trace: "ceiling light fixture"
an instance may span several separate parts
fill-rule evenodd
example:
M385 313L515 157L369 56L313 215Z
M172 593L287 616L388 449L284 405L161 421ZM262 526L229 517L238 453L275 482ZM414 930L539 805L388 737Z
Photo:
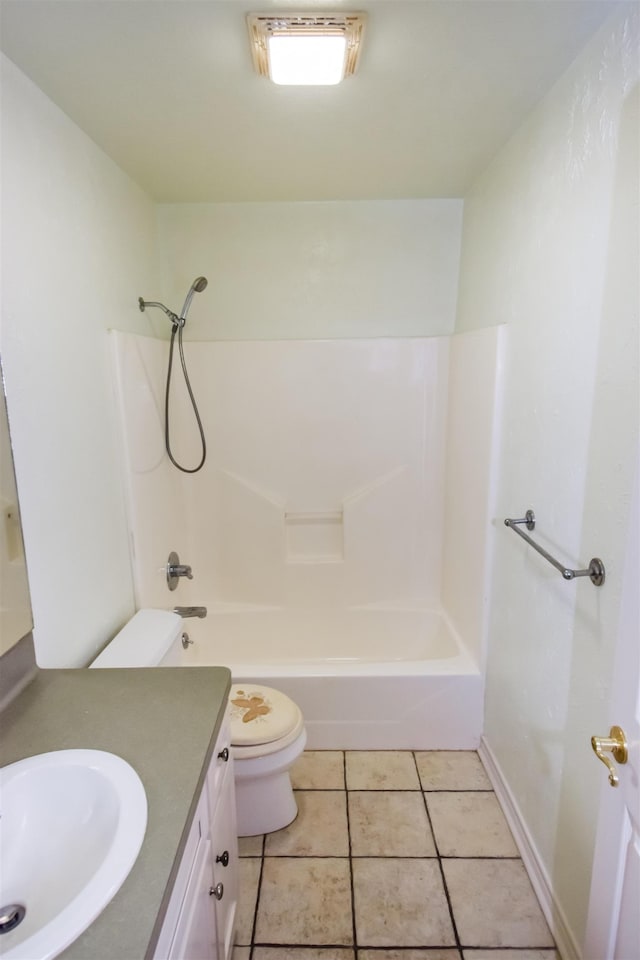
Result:
M247 19L254 65L259 74L269 77L274 83L289 85L330 85L338 83L355 72L359 56L366 14L314 14L248 14Z

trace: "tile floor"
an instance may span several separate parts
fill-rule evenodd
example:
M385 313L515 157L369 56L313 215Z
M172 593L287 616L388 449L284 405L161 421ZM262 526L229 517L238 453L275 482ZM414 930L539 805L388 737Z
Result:
M477 754L471 751L306 751L291 771L300 813L291 826L265 837L240 839L240 904L234 960L557 960L554 943L497 800Z

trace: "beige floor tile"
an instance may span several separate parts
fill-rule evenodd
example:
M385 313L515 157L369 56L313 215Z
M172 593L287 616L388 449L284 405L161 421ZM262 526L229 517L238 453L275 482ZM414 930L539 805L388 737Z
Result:
M457 949L439 948L431 949L375 950L358 950L357 955L357 960L460 960L460 954Z
M334 947L320 948L313 948L297 947L293 948L273 947L257 947L254 951L254 960L355 960L355 950Z
M264 944L277 944L281 943L319 946L325 944L352 946L353 942L353 928L349 861L345 858L271 858L265 858L257 920L256 942Z
M434 859L401 859L397 858L375 859L353 859L353 877L357 942L364 947L381 946L397 947L406 946L455 946L455 940L438 862Z
M560 955L554 950L529 950L527 949L501 950L468 949L463 951L464 960L560 960Z
M381 789L401 790L406 789L412 790L421 788L419 782L412 753L408 751L347 751L346 756L347 789L352 790Z
M232 952L231 960L249 960L250 956L251 948L248 946L245 947L241 946L235 946Z
M518 857L518 851L503 813L493 792L437 792L426 794L429 812L440 856L449 857L494 857Z
M238 879L239 885L236 942L239 946L251 944L254 917L260 876L261 860L257 858L241 858L238 863L239 871Z
M460 939L463 946L482 945L486 947L554 947L553 940L522 862L510 859L484 860L465 859L451 860L444 859L442 864Z
M340 856L347 857L349 853L349 845L345 791L298 790L295 794L298 806L298 817L287 827L266 836L265 856Z
M423 790L476 790L491 789L491 784L479 758L475 751L433 751L429 752L416 752L415 757Z
M234 947L231 953L231 960L248 960L251 955L251 947Z
M305 751L294 764L291 770L291 781L294 789L345 789L344 770L344 755L342 751Z
M436 852L426 811L422 792L409 791L350 791L348 797L352 856L426 857L435 856Z
M259 836L241 837L238 838L238 848L240 857L249 857L253 856L258 857L262 856L263 850L263 835L257 835Z

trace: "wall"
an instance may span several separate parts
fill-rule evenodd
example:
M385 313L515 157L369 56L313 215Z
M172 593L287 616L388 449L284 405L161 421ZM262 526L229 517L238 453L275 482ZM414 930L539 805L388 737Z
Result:
M495 481L500 441L499 419L502 401L503 365L507 328L503 325L458 334L450 338L443 521L442 588L441 602L455 629L479 664L484 665L487 649L487 625L493 534L490 524L495 500Z
M591 754L589 736L608 727L612 646L615 638L634 455L638 434L638 250L637 119L631 111L632 93L638 82L638 12L627 7L609 22L475 184L465 203L458 328L464 332L503 322L509 323L501 455L499 463L486 706L486 740L556 896L568 955L579 950L585 925L597 813L603 769ZM601 589L582 579L569 583L501 523L505 516L522 516L527 508L535 509L537 541L571 566L582 567L596 554L606 562L607 580Z
M17 494L4 393L0 393L0 656L24 636L32 630L31 608Z
M461 200L413 200L409 201L160 205L158 215L164 300L177 311L196 275L208 276L209 288L193 300L186 337L197 340L220 340L432 336L452 333L455 321L462 209Z
M137 296L155 287L155 217L152 203L105 155L6 58L2 59L2 198L3 289L1 341L35 627L34 633L38 663L46 667L83 665L133 611L133 593L107 340L109 326L150 333L153 319L138 312Z

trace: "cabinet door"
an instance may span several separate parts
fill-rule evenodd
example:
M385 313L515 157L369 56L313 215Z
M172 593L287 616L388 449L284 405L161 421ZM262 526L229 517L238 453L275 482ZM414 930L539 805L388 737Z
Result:
M213 877L211 861L211 841L209 835L203 835L200 839L171 948L167 960L218 960L215 910L213 904L214 897L210 893L213 886Z
M211 831L214 880L217 894L215 905L219 960L229 960L233 948L238 894L238 855L236 825L236 814L233 769L233 764L229 763L214 795L210 794L212 807L211 816Z

